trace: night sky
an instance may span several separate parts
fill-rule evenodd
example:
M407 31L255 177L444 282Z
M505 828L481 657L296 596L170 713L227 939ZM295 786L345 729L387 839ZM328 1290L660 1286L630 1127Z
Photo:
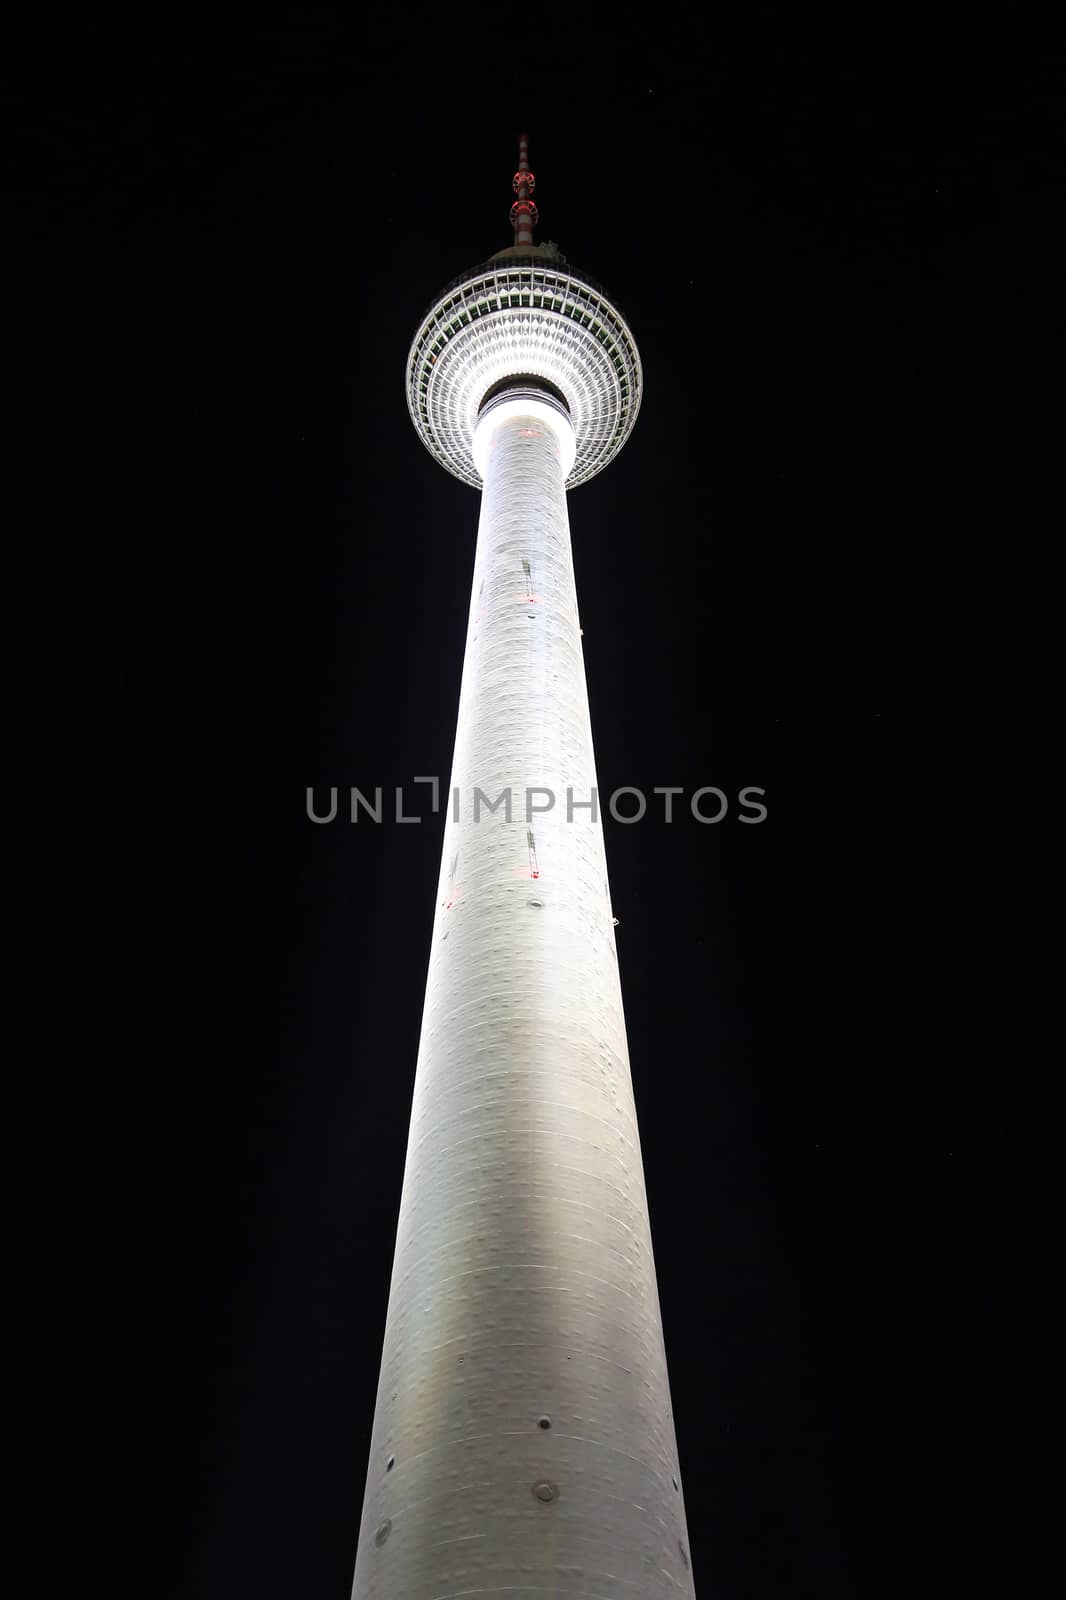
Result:
M351 16L210 27L178 13L36 46L35 72L14 70L16 195L31 267L19 332L33 356L26 395L45 444L17 554L27 560L20 702L30 799L12 849L34 881L19 940L43 953L16 997L29 1021L14 1087L18 1237L27 1272L22 1489L48 1503L54 1588L172 1600L345 1600L351 1584L401 1183L441 828L309 823L305 788L392 786L449 770L479 501L421 447L405 411L403 362L420 316L446 281L505 245L518 130L528 129L544 237L606 286L635 330L647 384L637 430L617 461L569 502L600 785L764 786L767 822L607 824L607 850L695 1579L703 1600L959 1593L967 1575L1011 1570L1003 1486L1021 1446L1020 1203L1035 1053L1026 1022L1049 973L1034 921L1057 844L1047 790L1051 610L1039 549L1048 525L1024 460L1043 440L1021 416L1042 351L1047 218L1055 206L1051 80L1038 45L858 25L787 37L772 25L622 43L594 14L516 23L457 13L384 52Z

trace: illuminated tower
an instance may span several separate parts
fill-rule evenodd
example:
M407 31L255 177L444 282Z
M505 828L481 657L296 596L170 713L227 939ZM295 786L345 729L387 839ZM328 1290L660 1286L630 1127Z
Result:
M522 137L512 213L515 243L449 285L420 323L407 360L407 401L417 433L441 465L482 494L454 756L388 1314L354 1584L354 1600L432 1600L593 1596L603 1600L673 1600L694 1594L628 1054L596 778L565 493L606 467L635 424L643 384L637 348L625 320L603 291L548 244L534 245L534 182Z

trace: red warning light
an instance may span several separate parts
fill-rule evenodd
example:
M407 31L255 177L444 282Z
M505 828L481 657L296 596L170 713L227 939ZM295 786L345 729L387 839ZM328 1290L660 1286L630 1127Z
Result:
M516 201L511 208L511 218L512 226L518 227L523 218L528 217L532 225L536 226L539 219L539 212L534 202L528 201Z

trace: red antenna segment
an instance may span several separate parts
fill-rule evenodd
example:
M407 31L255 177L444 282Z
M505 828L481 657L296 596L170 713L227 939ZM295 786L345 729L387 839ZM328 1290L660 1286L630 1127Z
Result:
M518 197L511 208L511 221L515 236L515 245L533 247L533 230L538 220L538 210L531 197L535 186L535 178L528 165L528 137L524 133L519 136L519 165L513 179L513 187Z

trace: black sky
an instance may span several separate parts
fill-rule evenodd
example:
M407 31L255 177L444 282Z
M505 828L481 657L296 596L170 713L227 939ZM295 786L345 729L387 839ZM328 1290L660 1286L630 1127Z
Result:
M634 438L608 472L572 495L571 516L601 785L765 786L766 824L608 826L608 854L695 1575L704 1598L959 1593L964 1572L1010 1570L1003 1473L1019 1448L1019 1206L1034 1059L1026 1022L1049 973L1033 928L1057 848L1047 794L1052 609L1043 577L1046 518L1025 463L1046 444L1026 406L1041 359L1053 179L1052 78L1038 44L872 21L785 37L774 24L621 41L582 13L575 33L442 15L385 54L352 15L299 19L235 26L170 17L99 27L14 60L15 180L30 271L18 334L31 358L26 394L46 447L23 521L28 806L15 845L35 884L19 941L38 950L14 1095L18 1232L28 1268L23 1488L63 1508L50 1558L98 1592L191 1600L344 1600L352 1580L438 866L439 827L313 827L303 812L306 785L388 786L449 769L478 502L421 448L405 414L403 364L419 316L446 280L504 245L517 131L528 127L542 228L624 308L645 362L646 396Z

